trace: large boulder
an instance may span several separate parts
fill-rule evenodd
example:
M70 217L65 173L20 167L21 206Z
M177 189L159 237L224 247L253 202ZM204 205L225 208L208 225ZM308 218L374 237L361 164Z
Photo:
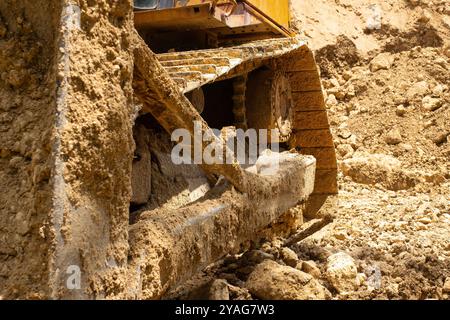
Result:
M252 295L259 299L268 300L321 300L330 298L331 296L327 289L323 286L312 276L306 273L288 266L283 266L271 260L266 260L258 265L250 275L246 283L246 286Z

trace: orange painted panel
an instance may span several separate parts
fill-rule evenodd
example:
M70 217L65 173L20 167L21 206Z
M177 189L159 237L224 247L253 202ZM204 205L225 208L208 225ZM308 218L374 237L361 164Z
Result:
M290 16L289 5L289 0L246 0L243 2L247 2L258 8L262 12L273 20L280 25L288 29L289 27Z

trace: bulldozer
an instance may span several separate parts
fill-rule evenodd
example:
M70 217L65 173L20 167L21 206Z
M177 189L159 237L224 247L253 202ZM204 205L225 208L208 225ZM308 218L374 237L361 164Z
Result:
M315 217L327 198L337 193L337 171L335 152L322 91L319 72L312 52L291 28L289 0L245 0L227 1L187 0L134 0L134 52L135 62L133 83L138 111L134 133L136 149L133 165L130 238L134 266L142 277L140 291L145 298L160 298L171 288L187 279L207 265L231 253L245 250L246 244L261 237L261 230L283 221L292 212L310 219ZM196 129L200 129L200 136L206 135L214 146L225 146L221 151L232 161L175 165L169 156L173 144L170 134L183 127L195 141ZM258 149L255 163L240 163L235 150L227 145L232 128L231 139L236 138L236 130L268 130L268 145L277 145L279 153ZM200 142L202 152L209 147L205 142ZM212 134L212 128L216 128L221 134Z
M26 1L1 0L0 5L0 117L0 297L34 299L158 299L170 297L170 293L210 265L232 254L240 254L273 236L288 235L304 222L303 227L322 219L319 209L328 204L338 190L336 158L318 69L312 51L294 30L288 0L135 0L105 1L70 1L66 0Z

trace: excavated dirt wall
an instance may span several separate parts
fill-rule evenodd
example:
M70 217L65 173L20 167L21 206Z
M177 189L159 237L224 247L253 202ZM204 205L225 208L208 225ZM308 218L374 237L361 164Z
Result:
M55 214L55 234L60 237L56 250L56 263L63 271L72 265L80 266L82 273L81 292L64 290L59 294L63 297L111 297L121 293L124 289L123 283L118 280L126 270L128 243L128 207L131 193L130 180L134 144L132 136L133 117L131 80L133 67L128 39L132 26L131 1L82 1L71 9L73 21L68 20L69 30L64 30L66 57L61 58L66 65L63 72L67 86L60 95L62 111L58 129L61 137L61 145L58 151L61 161L58 174L62 176L62 184L56 187L57 198L64 201ZM55 275L55 287L64 288L65 276Z
M124 290L123 282L119 281L126 267L128 247L128 207L131 191L130 184L131 164L134 146L132 135L133 116L131 79L132 67L128 38L132 26L131 1L70 1L54 0L42 2L5 0L0 3L0 146L0 295L10 298L97 298L119 296ZM69 290L66 284L69 276L77 273L78 267L82 289Z
M6 297L41 298L49 295L48 281L49 255L52 238L49 227L51 208L51 193L52 151L54 143L53 127L55 122L56 106L56 67L57 33L61 9L59 1L47 1L43 2L1 0L0 5L0 230L0 295Z

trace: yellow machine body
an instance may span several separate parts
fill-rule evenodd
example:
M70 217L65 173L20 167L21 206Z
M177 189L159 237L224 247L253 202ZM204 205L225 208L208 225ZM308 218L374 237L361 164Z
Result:
M291 36L292 34L289 28L290 19L289 8L289 0L168 0L147 0L147 6L136 6L139 1L135 1L135 25L139 30L150 30L159 32L205 30L215 34L219 37L242 35L259 35L258 39L285 36Z

